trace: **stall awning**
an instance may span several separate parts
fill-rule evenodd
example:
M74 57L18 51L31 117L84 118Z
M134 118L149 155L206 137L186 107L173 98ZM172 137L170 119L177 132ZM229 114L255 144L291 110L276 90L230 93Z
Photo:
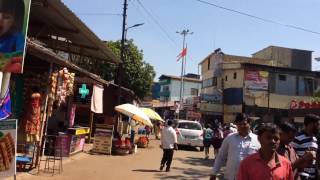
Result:
M96 36L76 15L59 0L32 0L30 12L29 28L28 33L28 37L32 37L37 39L45 43L47 47L53 49L63 51L70 53L88 57L113 63L119 63L120 59L103 43L103 41Z
M47 61L47 62L56 64L62 66L62 67L66 67L80 73L81 74L87 77L104 85L110 86L119 87L119 85L113 83L105 80L103 79L99 76L95 74L89 72L81 68L67 60L53 52L53 51L49 49L44 47L35 41L31 40L32 39L27 39L27 53L40 59ZM129 89L122 87L121 88L122 90L129 94L133 97L135 97L135 95L133 91Z

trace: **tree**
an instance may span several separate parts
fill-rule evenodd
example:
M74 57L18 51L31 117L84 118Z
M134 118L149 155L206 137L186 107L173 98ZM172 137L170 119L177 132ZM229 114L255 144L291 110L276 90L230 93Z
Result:
M143 51L138 49L138 47L133 43L133 39L126 42L125 47L125 54L123 63L123 67L121 85L135 92L136 95L141 99L146 96L151 94L152 85L155 74L154 68L150 64L143 61ZM87 57L83 57L78 55L73 55L70 57L70 61L87 70L91 72L101 76L104 80L110 81L115 80L116 75L117 65ZM107 41L106 44L112 51L114 54L120 58L121 40L117 41Z
M124 55L122 76L121 85L129 89L133 90L138 97L141 98L151 94L151 90L155 73L154 68L150 64L143 61L143 51L138 49L138 47L133 43L133 39L128 41L126 41ZM107 41L107 45L113 52L115 54L120 58L121 41ZM114 69L113 71L111 70L104 71L104 77L115 77L114 75L115 71L115 67L108 66L109 69Z

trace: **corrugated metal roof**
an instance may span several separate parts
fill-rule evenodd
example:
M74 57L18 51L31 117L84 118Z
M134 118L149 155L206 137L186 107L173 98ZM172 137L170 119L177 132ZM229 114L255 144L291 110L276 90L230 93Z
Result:
M115 63L120 63L120 59L107 47L105 43L94 34L74 13L59 0L32 0L30 15L28 35L29 37L33 37L42 41L42 42L46 43L47 47L54 49L81 55Z

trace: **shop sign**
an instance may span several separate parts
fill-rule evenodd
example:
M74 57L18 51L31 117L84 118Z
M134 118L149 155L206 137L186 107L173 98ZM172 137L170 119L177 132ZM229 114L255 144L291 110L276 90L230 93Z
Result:
M222 103L222 94L217 92L216 92L212 94L200 94L200 97L201 101L205 101L219 104Z
M15 120L9 119L11 120L6 120L0 121L0 179L6 178L7 177L11 177L15 176L16 172L16 150L17 144L16 146L17 134L17 121Z
M5 29L2 33L6 35L5 39L2 35L0 38L0 72L23 73L23 69L26 45L26 37L28 26L29 15L30 5L30 0L22 0L18 1L6 0L1 0L1 9L5 12L13 12L8 14L13 16L14 22ZM16 11L18 13L12 13Z
M93 147L92 151L98 153L107 154L111 154L112 146L113 129L113 125L106 125L102 124L102 125L97 124L96 127L97 127L95 131L95 136L94 140Z
M313 101L315 102L300 101L292 100L290 103L290 109L320 109L320 102Z
M245 88L251 90L268 90L268 82L269 72L265 71L250 71L250 70L245 72Z
M89 89L87 89L86 84L82 84L81 88L79 88L79 94L81 95L81 99L85 99L86 97L89 93Z

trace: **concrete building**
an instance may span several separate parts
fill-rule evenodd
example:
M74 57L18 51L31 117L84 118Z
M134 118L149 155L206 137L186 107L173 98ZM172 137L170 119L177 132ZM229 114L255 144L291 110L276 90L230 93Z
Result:
M154 104L154 108L165 118L172 118L177 115L177 111L180 98L180 92L181 78L176 76L168 75L162 75L159 77L160 91L160 101ZM184 105L179 112L179 118L184 119L188 118L191 120L200 119L199 113L197 113L197 107L192 106L199 101L198 98L201 86L201 81L199 75L192 74L188 74L182 79L184 80L183 97Z
M200 95L201 99L200 111L204 120L211 121L218 119L225 122L230 122L234 120L236 113L243 112L249 113L252 116L260 117L264 120L269 121L283 117L300 117L303 113L312 112L314 108L308 108L303 110L299 107L295 109L290 109L292 103L299 103L303 100L305 104L311 103L313 92L319 85L319 72L311 72L311 51L300 50L271 46L253 54L253 57L247 57L227 55L219 51L212 53L204 59L201 63L202 86Z
M168 75L162 75L159 77L160 91L160 101L171 101L175 102L176 101L180 101L180 90L181 78L176 76ZM201 82L200 78L189 78L187 74L187 77L183 77L184 82L183 95L184 99L186 99L190 97L194 97L199 95L200 88L201 86Z

